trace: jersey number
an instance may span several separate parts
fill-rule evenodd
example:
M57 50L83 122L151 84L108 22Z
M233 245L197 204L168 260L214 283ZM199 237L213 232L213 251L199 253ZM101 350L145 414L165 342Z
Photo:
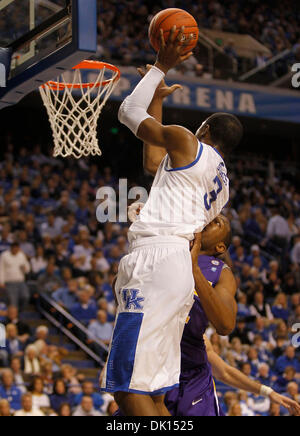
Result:
M218 189L217 190L213 190L209 193L210 197L211 198L208 198L208 194L205 194L204 198L204 202L206 210L208 211L211 209L212 203L216 201L217 199L218 194L222 191L223 187L219 177L217 175L213 181L216 186L217 184Z

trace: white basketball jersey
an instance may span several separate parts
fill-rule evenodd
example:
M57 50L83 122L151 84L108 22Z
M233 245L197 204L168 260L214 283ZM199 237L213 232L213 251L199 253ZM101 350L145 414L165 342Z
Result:
M168 155L163 159L156 174L149 197L137 220L129 229L129 242L141 237L174 235L193 240L195 231L199 232L214 219L218 216L229 200L229 183L226 166L221 156L213 147L199 142L196 160L186 167L172 169L170 159Z

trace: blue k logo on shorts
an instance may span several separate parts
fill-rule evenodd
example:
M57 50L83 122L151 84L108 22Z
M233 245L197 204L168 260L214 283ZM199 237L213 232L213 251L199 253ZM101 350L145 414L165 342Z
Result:
M131 310L129 309L138 310L142 310L144 306L140 304L145 300L144 297L139 297L138 295L141 291L137 289L123 289L122 292L122 298L125 304L125 310Z

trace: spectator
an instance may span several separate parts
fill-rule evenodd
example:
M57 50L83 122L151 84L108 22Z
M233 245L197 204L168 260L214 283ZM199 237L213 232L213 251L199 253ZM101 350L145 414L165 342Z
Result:
M274 304L272 308L272 312L275 318L279 318L284 320L285 321L289 320L288 319L289 315L288 305L286 295L283 293L279 293L281 294L278 294L274 302Z
M65 364L61 366L61 374L62 378L67 386L68 386L68 392L74 395L79 395L82 391L79 379L76 376L76 370L72 366L68 364Z
M43 341L49 344L48 338L49 330L47 326L43 325L39 325L36 329L35 334L35 341Z
M71 407L68 403L62 403L59 408L58 412L58 416L68 417L72 416L72 412Z
M48 393L46 394L51 395L53 393L54 379L53 370L53 366L51 362L44 362L41 367L41 376L43 380L45 389L45 393Z
M240 338L238 337L234 337L231 341L231 346L232 348L230 354L234 360L230 363L234 366L237 366L242 364L243 363L247 360L247 356L245 352L244 351L242 343Z
M8 298L10 305L23 309L29 300L29 292L25 280L25 275L30 272L30 266L24 253L20 249L19 243L15 242L11 245L10 250L3 252L0 257L0 288L6 288Z
M47 261L44 255L44 251L43 246L39 245L38 245L36 249L36 255L32 257L30 261L31 265L31 269L33 276L33 278L37 278L39 274L45 271L47 266Z
M74 399L74 403L76 407L77 406L81 404L84 397L90 397L92 400L94 409L98 411L101 411L102 406L104 405L104 401L101 394L95 392L94 389L93 383L88 381L85 381L82 385L82 393L78 394Z
M79 302L74 305L71 310L71 315L75 318L77 319L84 324L87 325L93 320L97 319L97 308L95 303L91 299L88 291L80 291L78 294Z
M248 363L250 364L251 368L251 375L254 379L256 377L258 372L258 368L261 362L259 361L258 354L257 350L253 347L251 347L248 352Z
M245 319L241 318L237 320L237 324L235 330L231 333L230 338L231 341L234 338L238 338L240 339L242 344L250 345L249 334L249 329L247 328Z
M241 407L240 403L236 402L230 408L228 414L229 417L239 417L243 416L242 413Z
M259 52L261 53L258 53L255 59L256 67L260 68L265 66L268 59L268 58L263 52Z
M90 338L92 340L98 339L105 343L108 346L111 340L113 331L113 327L111 323L107 322L107 313L103 310L99 310L97 316L97 320L90 324L88 329Z
M294 244L291 253L291 261L296 265L300 265L300 235L299 235L294 238Z
M264 302L264 297L263 293L259 291L255 293L254 298L254 302L250 307L251 314L256 317L261 317L271 321L274 319L270 306L270 305Z
M35 377L32 384L30 391L32 392L32 401L33 409L41 409L41 410L50 408L50 400L48 395L44 393L44 382L42 378L40 377Z
M115 318L116 310L116 305L114 301L110 303L109 304L105 298L100 298L98 301L98 306L100 310L104 310L107 314L108 323L109 322L114 322Z
M21 341L19 340L18 335L18 331L15 325L13 324L7 324L6 329L6 349L7 351L9 356L15 355L13 356L19 357L23 356L23 351L24 347Z
M267 282L264 286L265 294L268 299L272 299L276 298L277 295L282 292L281 285L281 281L276 272L272 272L268 275L268 279Z
M296 324L300 324L300 305L298 305L295 310L293 316L292 314L289 318L289 326L292 327Z
M10 367L13 373L14 383L20 390L22 394L27 392L27 391L24 378L24 374L22 370L21 358L17 357L12 357Z
M22 409L16 412L15 412L14 416L22 417L27 416L44 416L44 413L40 410L33 407L33 401L31 393L27 393L22 396Z
M271 379L270 368L268 364L264 363L260 363L258 367L258 376L257 378L259 382L263 385L270 386L271 384Z
M269 342L269 331L266 327L266 321L264 318L260 317L259 317L255 319L255 324L252 328L250 333L249 331L249 338L252 343L254 342L256 336L259 335L262 339L263 341L268 342Z
M99 271L103 273L105 273L109 270L110 266L109 262L107 260L104 256L103 251L102 249L97 249L93 259L95 262L95 266L97 271Z
M7 306L5 302L0 300L0 322L5 322L7 315Z
M8 417L12 416L10 409L10 405L8 401L5 399L1 399L0 402L0 417Z
M272 242L281 247L285 247L290 238L290 232L288 224L286 219L280 215L278 208L272 208L271 211L272 216L268 222L267 231L267 235L268 239L272 240Z
M274 388L277 392L282 393L286 392L288 384L295 381L296 372L295 368L291 366L287 366L284 371L283 375L278 377L275 382L274 384Z
M40 374L41 367L40 366L40 361L39 361L37 349L35 345L30 345L26 348L25 352L24 367L24 373L27 374L32 375L36 375Z
M21 251L22 252L29 258L33 257L35 254L35 248L32 242L29 241L28 238L27 232L24 230L20 230L18 233L18 239Z
M82 399L80 406L78 406L73 414L73 416L81 417L84 416L103 416L103 414L93 408L93 401L91 397L89 396L84 396Z
M269 414L268 416L273 417L277 417L281 416L280 411L280 405L275 403L271 403L270 407Z
M290 382L287 386L287 391L285 395L292 399L298 403L300 403L300 399L299 388L298 384L295 382Z
M4 325L12 324L16 326L18 333L18 338L22 343L26 343L30 337L31 333L30 327L19 319L19 312L17 307L15 306L9 306L7 310L7 316L5 320L4 321Z
M61 279L60 279L56 265L51 262L49 262L46 269L46 272L39 276L37 284L38 289L40 293L44 292L50 294L51 294L55 291L61 287L62 283Z
M115 273L111 268L108 274L107 282L104 284L102 288L104 296L108 302L108 303L116 301L115 300L115 298L114 293L112 287L113 283L115 279Z
M2 386L0 383L0 398L8 400L12 411L13 412L17 410L21 409L21 398L22 394L19 388L14 384L14 380L12 371L9 369L7 369L2 371Z
M299 361L296 356L295 349L293 346L288 346L286 349L284 356L279 357L276 362L275 370L279 375L283 374L286 367L291 366L295 369L296 372L300 372L300 365Z
M58 219L56 218L54 213L50 212L47 217L47 222L43 223L41 227L41 232L42 236L43 236L47 235L53 239L57 237L61 232L61 227L62 227Z
M250 378L252 378L252 367L250 363L248 362L243 362L241 368L241 372L245 375Z
M70 309L75 306L75 305L78 301L77 294L78 288L76 280L72 279L67 282L67 287L64 287L60 288L52 294L52 298L59 304L68 310L72 310Z
M70 397L67 393L66 385L62 379L57 379L54 383L53 393L50 397L51 407L55 412L58 412L60 407L63 403L70 403L71 398Z
M291 273L287 273L284 279L284 281L282 287L283 292L288 296L293 296L293 294L295 294L297 290L297 286L294 275Z

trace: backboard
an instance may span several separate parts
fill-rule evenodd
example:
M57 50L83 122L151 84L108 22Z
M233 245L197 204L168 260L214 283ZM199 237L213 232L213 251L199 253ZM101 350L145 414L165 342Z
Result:
M63 70L68 70L83 60L88 58L97 50L97 0L0 0L0 64L3 77L3 67L7 72L6 83L0 82L0 109L9 105L15 104L27 94L49 80L55 79Z

